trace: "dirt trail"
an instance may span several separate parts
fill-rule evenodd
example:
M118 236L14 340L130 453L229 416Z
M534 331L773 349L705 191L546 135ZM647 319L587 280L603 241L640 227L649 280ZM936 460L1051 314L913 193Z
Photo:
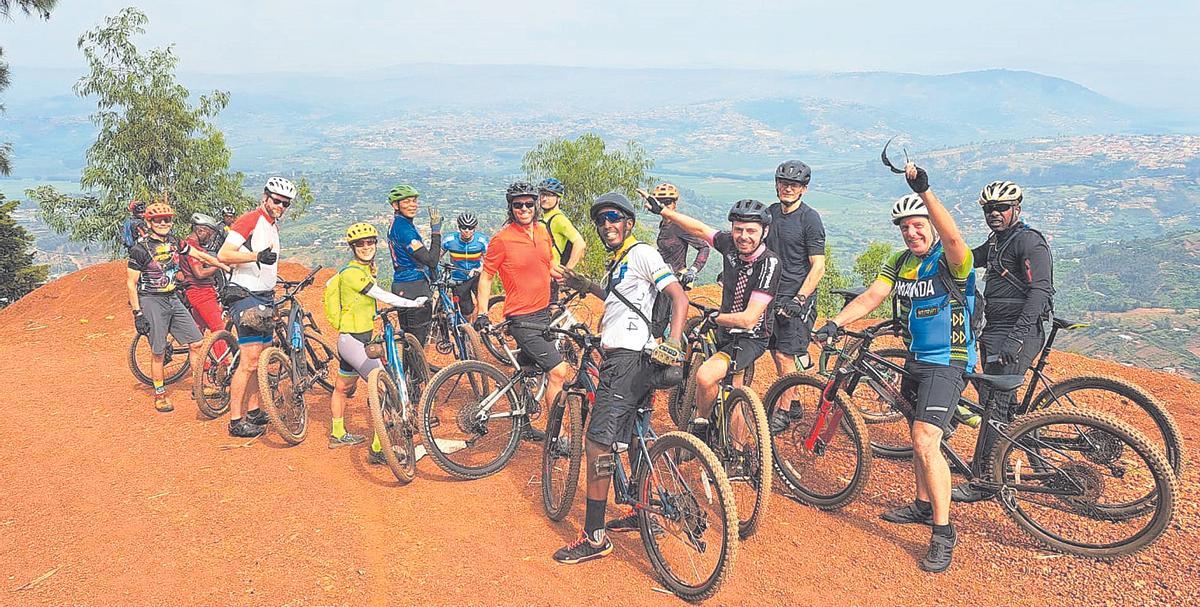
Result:
M679 605L681 600L659 592L638 536L618 536L612 557L575 567L555 564L548 555L579 532L581 504L563 524L550 523L540 511L536 448L525 444L511 466L493 477L475 482L448 481L430 461L422 461L414 484L398 488L386 469L366 466L363 449L328 450L323 437L328 428L327 396L315 399L313 429L306 443L289 449L270 436L247 444L227 436L225 420L202 421L188 397L189 379L172 388L175 413L155 414L148 390L134 381L124 360L133 331L124 300L122 263L88 267L42 288L0 313L0 413L0 458L4 461L0 506L0 605L387 605L603 604ZM1200 385L1169 375L1061 354L1053 359L1056 374L1113 373L1142 385L1166 402L1184 429L1192 465L1185 478L1179 514L1163 541L1134 557L1107 564L1051 554L1039 549L992 503L955 508L960 541L953 570L937 577L917 569L929 529L888 525L876 518L883 508L910 498L909 466L880 460L864 497L838 514L825 514L775 494L765 525L757 536L741 544L734 574L709 605L894 605L1197 604L1200 600L1196 446ZM348 426L363 433L368 426L363 389L350 406ZM309 307L319 309L321 283L304 294ZM283 274L295 280L304 270L290 263ZM774 372L762 366L759 387L766 387Z

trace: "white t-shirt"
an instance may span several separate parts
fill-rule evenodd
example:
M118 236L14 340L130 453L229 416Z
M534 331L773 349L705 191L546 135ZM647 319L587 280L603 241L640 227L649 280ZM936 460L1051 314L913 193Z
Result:
M637 243L632 246L617 265L609 272L608 283L631 303L639 308L646 318L650 318L656 297L661 290L677 280L670 268L656 249L643 243ZM637 351L655 348L656 343L645 321L613 293L609 293L605 301L604 314L600 323L601 343L604 348L619 348Z
M231 243L236 247L257 253L269 248L280 254L280 242L278 229L276 224L261 206L237 218L226 237L226 242ZM231 281L251 291L257 292L274 290L278 273L278 260L273 264L260 264L254 261L233 265Z

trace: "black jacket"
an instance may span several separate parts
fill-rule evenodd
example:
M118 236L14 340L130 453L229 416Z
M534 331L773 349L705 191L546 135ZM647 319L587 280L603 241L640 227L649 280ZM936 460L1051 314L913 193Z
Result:
M987 268L984 293L986 326L983 331L985 335L1001 333L1018 340L1023 340L1030 330L1048 314L1054 289L1052 259L1049 245L1042 235L1022 222L1018 222L1004 232L992 234L985 243L973 250L975 268Z

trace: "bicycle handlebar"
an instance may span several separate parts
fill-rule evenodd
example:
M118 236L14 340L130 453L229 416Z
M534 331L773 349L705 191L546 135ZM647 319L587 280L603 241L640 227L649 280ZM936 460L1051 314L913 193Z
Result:
M283 286L285 291L283 299L294 296L305 287L311 284L316 274L324 267L321 265L316 265L305 278L299 281L290 281L279 279L276 283Z

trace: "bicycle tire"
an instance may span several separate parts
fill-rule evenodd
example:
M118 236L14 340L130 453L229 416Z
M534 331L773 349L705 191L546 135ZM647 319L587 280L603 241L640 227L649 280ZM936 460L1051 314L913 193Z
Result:
M704 361L704 355L701 351L697 350L691 353L685 366L685 380L679 385L672 387L668 394L668 412L677 429L686 431L691 420L695 398L696 384L696 371Z
M169 385L177 381L189 373L190 369L190 350L187 346L179 344L172 335L168 334L167 339L168 350L164 354L164 385ZM128 362L132 373L139 382L149 386L153 385L149 367L152 354L149 344L149 337L141 334L135 333L128 355ZM176 357L182 357L183 362L176 368L171 367ZM144 363L147 369L141 368Z
M379 439L386 464L401 485L405 485L411 482L415 476L416 466L416 459L414 443L415 416L410 403L401 403L399 390L391 376L383 367L371 370L367 380L368 396L368 405L375 434ZM401 461L397 454L398 448L404 454L405 460Z
M465 323L458 326L458 330L461 332L466 352L464 360L482 360L484 349L482 345L481 338L477 330L469 324Z
M1064 404L1096 410L1085 403L1071 401L1070 393L1085 390L1095 390L1115 393L1120 398L1127 399L1144 411L1153 421L1158 433L1158 437L1136 426L1155 445L1161 448L1177 478L1181 478L1186 467L1186 453L1181 430L1174 418L1161 401L1134 384L1111 376L1091 375L1070 378L1053 384L1041 391L1031 402L1030 411L1039 411L1056 404L1060 406ZM1118 419L1134 425L1123 416L1111 411Z
M573 500L578 488L583 446L582 395L563 390L559 394L547 417L546 436L542 444L541 481L543 510L552 521L561 521L568 515L573 505ZM566 433L562 433L564 422Z
M401 350L402 354L402 360L408 385L409 397L410 402L415 403L420 402L421 396L429 381L431 375L430 366L424 351L416 337L409 333L405 333L403 346Z
M824 382L803 372L795 372L784 376L775 381L768 390L765 401L769 416L773 413L782 395L789 390L807 385L814 393L808 400L797 399L806 409L802 417L794 420L784 432L772 436L771 450L775 472L796 498L803 503L828 511L840 509L857 498L869 481L872 467L872 459L867 427L857 409L848 406L839 394L834 396L833 405L842 411L837 435L831 439L841 439L835 452L826 445L817 452L810 452L803 443L816 422ZM831 491L819 490L813 486L823 478L841 482L846 486ZM854 466L844 466L848 471L825 472L836 459L848 460ZM802 460L821 461L823 466L806 465Z
M507 442L503 443L497 455L469 465L449 457L453 453L462 453L467 447L459 447L460 443L473 447L478 439L489 433L488 425L464 427L458 422L472 412L472 405L477 406L481 401L474 401L475 396L460 395L461 403L449 396L439 398L439 389L454 380L456 376L471 374L476 380L467 379L467 384L490 390L495 390L507 383L510 378L493 365L480 361L458 361L445 367L431 379L423 399L422 429L426 449L435 463L445 472L458 478L472 480L486 477L501 470L515 455L520 439L520 428L521 418L513 416L497 424L499 431L508 430ZM456 427L465 438L457 436L442 438L445 443L459 448L452 452L435 438L433 428L444 426ZM497 404L511 413L516 395L511 392L502 398ZM447 413L445 422L435 411L435 406L445 406L440 410ZM484 430L483 434L477 434L479 429Z
M310 371L315 377L316 382L332 394L333 389L336 384L337 360L336 347L331 346L320 332L310 328L305 328L304 334L305 362Z
M1131 537L1103 544L1074 541L1056 535L1034 520L1016 499L1017 492L1007 485L1001 491L1001 506L1013 521L1036 540L1054 551L1097 559L1110 559L1135 553L1154 543L1168 528L1176 508L1175 497L1178 493L1177 479L1165 457L1142 433L1111 415L1091 410L1075 408L1052 408L1018 417L1008 428L1008 440L999 440L989 459L989 473L994 484L1005 485L1008 474L1007 455L1020 445L1041 442L1035 431L1057 423L1073 427L1088 426L1117 438L1144 462L1154 481L1156 497L1152 501L1154 512L1148 524ZM1105 530L1111 530L1113 523L1122 520L1109 518L1111 513L1099 510L1100 517L1087 517L1102 522ZM1019 483L1019 466L1014 466L1014 475ZM1012 497L1004 497L1007 490ZM1056 454L1062 451L1052 448ZM1076 510L1084 509L1077 505Z
M292 374L292 361L290 356L278 347L268 347L261 353L257 372L260 394L260 406L268 418L269 424L288 445L298 445L305 439L307 432L308 412L303 393L297 393ZM276 371L272 371L272 364L280 365ZM283 389L285 384L291 387Z
M501 343L503 341L509 344L509 347L515 349L516 345L512 338L496 332L490 332L482 338L483 344L490 354L500 365L512 368L512 363ZM506 299L504 295L495 295L489 298L487 308L484 312L494 324L503 321L502 308ZM493 310L496 306L501 307Z
M891 412L885 414L877 409L873 409L876 414L869 417L864 414L864 421L871 426L870 445L874 455L890 459L912 460L913 451L909 429L910 424L902 412L891 408ZM908 351L900 348L886 348L873 352L879 356L902 365L909 355ZM875 394L880 404L884 401L878 390L869 387L869 381L864 376L858 383L859 388ZM856 402L855 408L862 412L864 407ZM895 388L898 392L901 387L897 384Z
M746 481L735 481L726 467L726 474L737 498L737 487L742 484L748 484L755 494L748 509L744 508L744 502L738 500L739 529L739 539L744 540L750 537L757 531L765 517L771 493L772 477L772 459L771 438L767 417L762 402L754 391L749 387L733 388L726 400L725 405L726 418L722 425L726 432L731 432L733 417L740 403L744 410L749 409L750 420L743 419L743 423L750 422L754 426L748 429L757 447L751 455L751 461L744 462L749 468ZM729 462L722 461L723 466L734 462L731 457Z
M229 331L221 330L207 334L200 349L200 359L206 363L193 369L193 398L201 414L208 419L215 419L228 412L230 403L229 387L234 373L240 361L240 350L236 339ZM214 346L218 343L224 344L225 352L219 357L213 354ZM214 394L205 394L205 387L215 388Z
M640 467L636 480L640 503L662 508L665 500L676 508L685 507L694 502L698 512L701 503L694 491L689 491L688 481L681 478L680 463L696 463L701 467L700 482L708 489L716 489L706 501L720 505L719 519L714 522L705 513L695 512L690 519L684 520L688 513L681 511L676 520L641 509L637 511L640 534L653 568L666 589L686 600L696 602L712 597L733 571L738 549L738 515L733 490L723 469L715 454L697 438L685 432L669 432L658 438L649 448L647 461ZM720 526L713 535L719 538L720 546L712 572L693 583L680 578L665 555L670 550L659 542L684 536L699 529L704 536L713 522ZM669 494L670 487L661 489L655 495L651 482L661 483L667 477L684 490L677 496ZM687 524L687 531L681 530L676 534L666 530L682 524ZM656 473L652 473L660 459L667 464ZM655 527L665 531L656 535ZM686 451L691 457L680 457ZM668 500L662 499L666 490Z

